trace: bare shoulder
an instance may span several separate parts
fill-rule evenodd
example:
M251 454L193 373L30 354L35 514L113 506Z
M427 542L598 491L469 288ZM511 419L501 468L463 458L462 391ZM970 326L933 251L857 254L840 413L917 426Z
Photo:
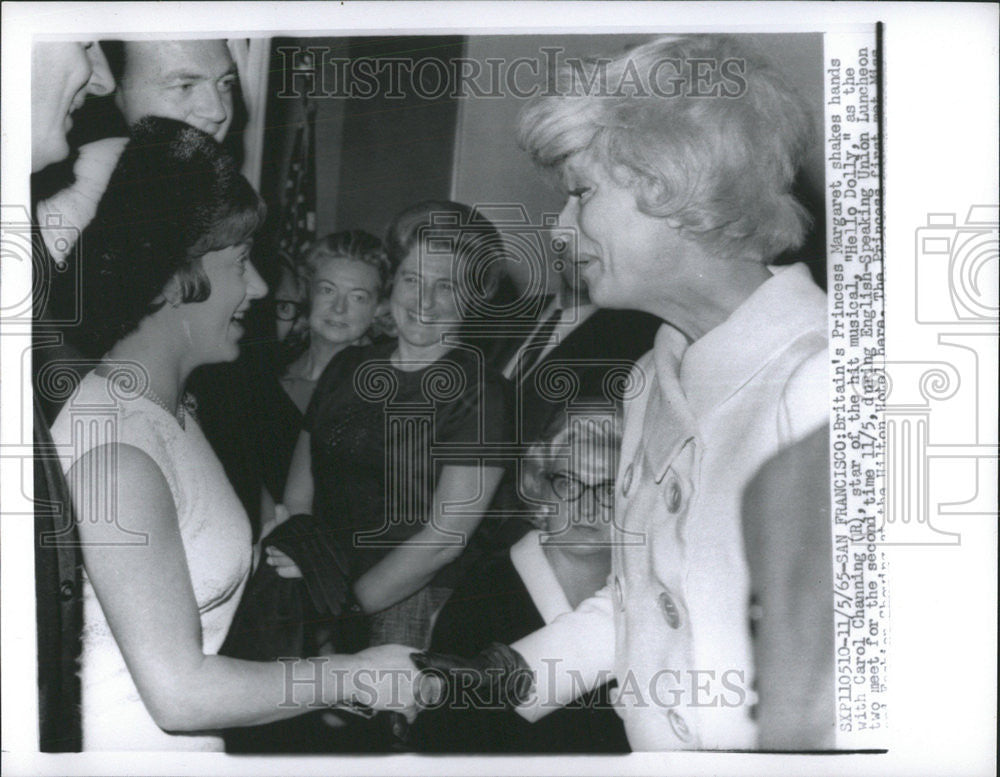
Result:
M76 509L81 537L85 541L101 540L108 532L117 533L123 528L137 531L166 523L176 525L176 511L168 484L159 466L150 455L136 446L122 443L109 443L93 447L77 459L67 473L67 480Z

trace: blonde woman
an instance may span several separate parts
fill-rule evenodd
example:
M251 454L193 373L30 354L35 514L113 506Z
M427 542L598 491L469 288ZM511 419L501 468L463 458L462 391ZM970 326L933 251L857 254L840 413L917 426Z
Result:
M743 533L744 521L782 527L761 566L791 572L790 561L812 548L801 539L818 534L807 527L829 525L824 509L799 510L795 505L828 503L829 474L815 455L792 456L782 482L790 498L767 515L744 515L744 491L773 456L822 439L828 427L828 374L826 298L803 263L776 267L775 259L803 244L809 216L791 193L796 172L813 137L814 120L778 71L750 48L727 36L664 37L614 57L590 60L582 73L567 65L551 90L527 106L520 120L520 141L538 165L558 175L567 197L559 223L577 229L579 267L595 304L650 312L666 322L633 375L645 388L627 407L616 495L616 525L636 541L615 543L609 585L575 610L492 657L500 666L536 669L544 682L511 686L508 698L529 720L541 717L612 670L622 689L616 702L633 750L736 749L782 746L831 747L834 721L829 683L833 641L803 626L813 615L833 628L830 597L796 599L752 572ZM809 576L827 580L830 562L817 552ZM546 662L557 658L560 671L546 675ZM760 669L784 665L785 678Z

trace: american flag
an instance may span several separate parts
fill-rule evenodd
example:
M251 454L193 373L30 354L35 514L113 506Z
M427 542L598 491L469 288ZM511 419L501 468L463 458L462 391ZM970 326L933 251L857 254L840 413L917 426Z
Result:
M279 250L294 263L301 261L304 247L315 240L316 203L315 158L315 106L306 98L303 102L302 118L297 128L283 193L283 210L279 241Z

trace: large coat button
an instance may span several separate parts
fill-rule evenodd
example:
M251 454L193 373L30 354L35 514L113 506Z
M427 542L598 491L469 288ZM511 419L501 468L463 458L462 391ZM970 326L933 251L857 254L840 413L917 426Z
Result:
M680 485L676 478L671 477L667 485L667 508L670 513L677 513L681 507L682 499L682 493Z
M682 716L673 709L669 709L667 713L668 721L675 735L682 741L686 743L692 741L692 735L690 729Z
M630 463L627 467L624 474L622 484L622 491L623 495L627 496L629 492L633 480L634 472L633 464Z
M75 585L70 581L62 581L59 590L59 597L64 602L68 602L74 597L75 591Z
M669 626L674 629L679 628L681 620L679 609L676 603L668 591L663 591L658 598L660 608Z

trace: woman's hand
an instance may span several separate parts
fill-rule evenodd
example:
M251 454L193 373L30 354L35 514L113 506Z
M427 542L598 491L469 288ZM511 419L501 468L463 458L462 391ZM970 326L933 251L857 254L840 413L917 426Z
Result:
M437 705L444 701L454 708L463 709L473 705L497 701L508 707L515 707L526 702L534 686L534 675L521 654L508 645L494 642L474 657L468 658L438 653L424 652L411 654L411 658L422 671L416 695L425 705Z
M340 615L349 594L348 563L344 553L329 530L310 514L298 514L291 517L274 530L266 541L269 563L282 577L303 579L313 605L319 614Z
M347 679L345 700L377 710L402 713L409 722L413 722L419 709L419 698L416 690L419 680L420 672L409 656L415 652L413 648L400 645L390 644L368 648L354 655L354 664Z
M303 574L294 560L284 552L270 545L265 547L265 560L267 564L274 568L278 576L291 579L302 578Z

